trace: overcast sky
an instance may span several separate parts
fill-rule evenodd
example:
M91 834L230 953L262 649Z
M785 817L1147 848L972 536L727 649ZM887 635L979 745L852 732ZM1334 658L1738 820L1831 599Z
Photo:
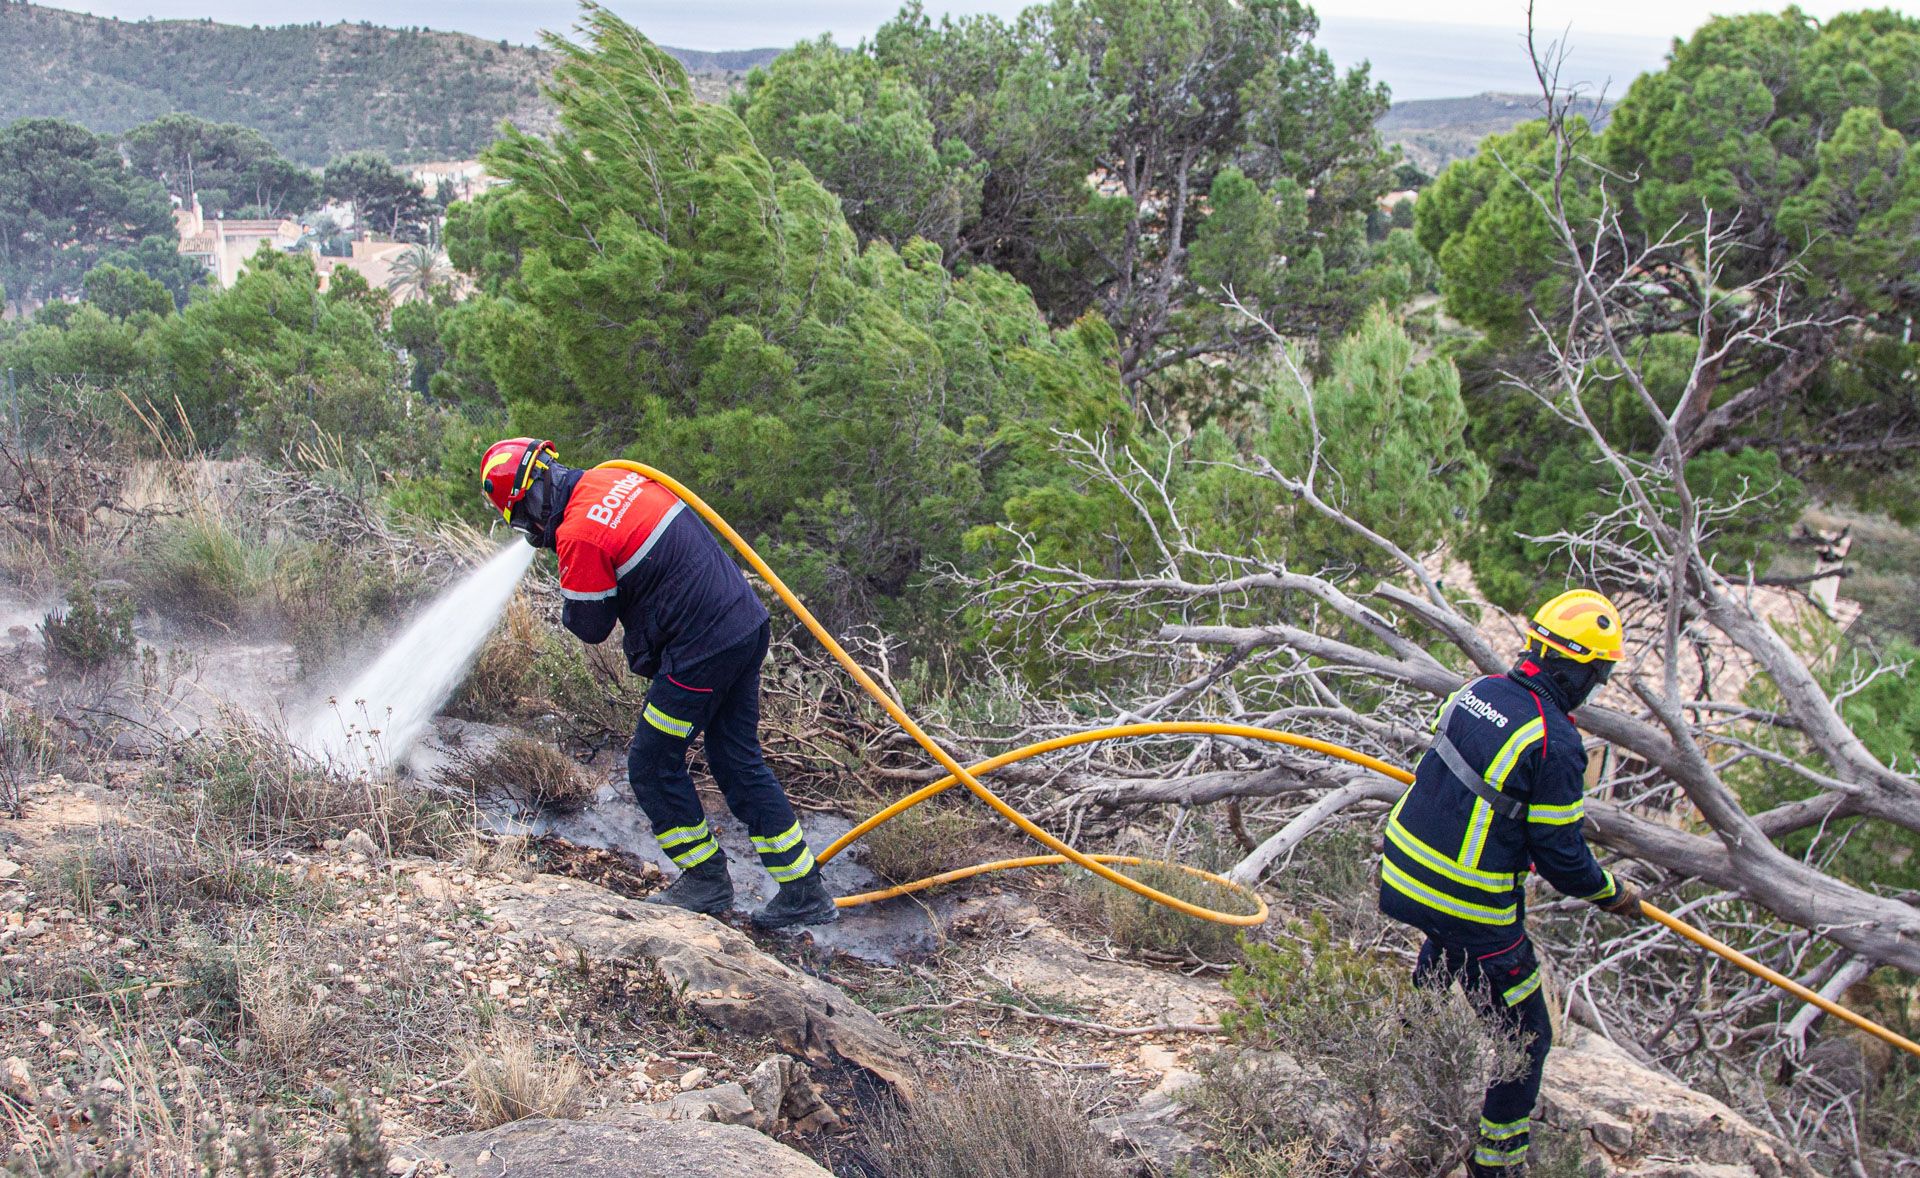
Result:
M608 0L607 6L661 43L696 49L726 49L784 45L828 31L849 45L869 34L899 9L897 0ZM529 42L538 29L570 25L575 8L564 0L312 0L307 5L274 7L273 20L367 20L386 25L419 25ZM1711 15L1786 6L1709 0L1608 0L1602 4L1539 0L1540 24L1557 29L1571 24L1576 31L1668 38L1688 32ZM1315 6L1330 25L1349 19L1437 22L1516 28L1524 24L1525 0L1458 0L1443 6L1427 0L1344 0ZM257 0L62 0L57 6L128 19L207 17L242 24L263 23ZM930 12L1015 14L1027 5L1023 0L927 0ZM1869 5L1803 0L1799 6L1818 17ZM1886 5L1912 13L1920 12L1920 5L1911 1Z
M1446 6L1427 0L1325 0L1315 6L1322 19L1321 43L1342 68L1370 62L1373 78L1388 82L1396 99L1451 97L1488 91L1531 92L1535 84L1520 45L1526 0L1457 0ZM900 8L897 0L606 0L610 8L662 45L707 50L783 47L827 32L847 46L869 36ZM1572 55L1561 81L1617 95L1638 72L1659 68L1672 38L1686 35L1713 14L1785 8L1786 0L1764 5L1753 0L1611 0L1598 4L1570 0L1537 0L1537 22L1551 37L1565 36ZM310 0L305 6L273 8L274 21L366 21L389 26L423 26L530 44L542 29L568 30L578 14L576 0ZM126 19L206 18L241 24L263 23L258 0L58 0L57 6ZM925 0L930 13L1015 15L1032 0ZM1819 18L1862 5L1824 0L1801 0L1801 7ZM1892 7L1920 15L1920 0L1894 0Z

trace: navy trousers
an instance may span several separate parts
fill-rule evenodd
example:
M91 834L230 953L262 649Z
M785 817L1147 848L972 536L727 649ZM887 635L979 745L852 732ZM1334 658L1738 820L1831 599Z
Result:
M687 767L687 750L694 739L704 735L707 761L730 810L745 826L766 870L780 883L792 882L811 872L816 865L786 794L767 765L758 738L760 674L770 643L770 623L763 623L755 634L690 666L659 675L652 683L628 753L629 783L664 852L685 871L707 860L719 851Z
M1449 943L1429 932L1420 952L1413 977L1416 987L1443 989L1458 982L1491 1027L1523 1047L1529 1064L1520 1076L1498 1080L1486 1089L1473 1161L1484 1167L1516 1166L1525 1162L1530 1142L1530 1118L1540 1090L1544 1065L1552 1043L1552 1028L1535 951L1524 931L1509 943L1468 945Z

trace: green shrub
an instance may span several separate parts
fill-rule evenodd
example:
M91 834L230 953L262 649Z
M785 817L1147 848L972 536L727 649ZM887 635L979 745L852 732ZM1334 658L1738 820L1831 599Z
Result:
M553 713L567 736L590 747L624 746L644 705L646 682L630 674L617 648L610 645L589 646L557 631L543 634L532 661L530 678L540 709Z
M325 1148L331 1178L386 1178L392 1171L389 1164L389 1153L382 1137L382 1120L374 1103L367 1097L343 1094L339 1102L343 1110L341 1131L329 1137Z
M255 1108L244 1130L221 1131L210 1127L203 1132L196 1151L200 1178L276 1178L279 1148L269 1135L265 1111Z
M1361 828L1336 828L1316 832L1297 848L1285 867L1270 878L1268 886L1277 892L1282 903L1297 912L1313 911L1326 919L1335 934L1350 939L1366 940L1378 931L1386 921L1378 911L1377 853L1373 834Z
M1318 919L1289 929L1289 940L1275 946L1252 944L1224 985L1236 1006L1221 1018L1231 1046L1204 1061L1194 1103L1225 1145L1228 1162L1248 1174L1280 1173L1266 1167L1274 1152L1314 1159L1304 1172L1325 1167L1339 1173L1427 1174L1438 1171L1473 1130L1488 1077L1517 1074L1526 1062L1518 1044L1491 1034L1464 997L1455 992L1414 989L1406 972L1351 947Z
M48 612L41 626L50 667L59 670L91 671L128 658L136 648L133 604L125 596L88 583L70 590L65 607Z
M281 559L276 578L278 606L302 671L311 675L360 650L421 593L425 584L415 571L396 568L389 562L354 554L328 541L295 548Z

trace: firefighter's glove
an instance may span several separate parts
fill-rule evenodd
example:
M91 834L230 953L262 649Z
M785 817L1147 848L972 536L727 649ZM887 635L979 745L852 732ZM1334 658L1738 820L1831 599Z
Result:
M1616 895L1612 898L1598 903L1599 907L1612 914L1630 918L1641 916L1642 894L1633 884L1615 877Z

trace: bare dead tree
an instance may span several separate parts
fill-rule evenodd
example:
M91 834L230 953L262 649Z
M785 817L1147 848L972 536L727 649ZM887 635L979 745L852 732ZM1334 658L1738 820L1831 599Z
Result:
M1749 900L1868 961L1920 972L1920 912L1907 902L1858 888L1778 849L1778 839L1857 815L1920 831L1920 778L1876 759L1846 721L1841 705L1857 684L1831 691L1817 668L1766 615L1783 591L1761 591L1752 569L1723 569L1709 553L1719 525L1765 487L1710 501L1688 483L1684 426L1696 390L1729 352L1781 347L1808 327L1772 298L1780 272L1734 283L1723 265L1728 236L1714 226L1690 239L1703 294L1693 320L1699 346L1687 384L1672 410L1662 409L1618 327L1645 299L1636 276L1670 258L1677 243L1663 238L1634 254L1604 174L1584 178L1599 211L1584 220L1569 212L1567 189L1586 162L1564 97L1542 65L1554 162L1543 174L1511 174L1533 194L1557 239L1572 292L1558 321L1534 320L1541 368L1507 377L1588 441L1614 486L1615 509L1539 539L1558 547L1571 573L1631 586L1636 642L1606 704L1581 710L1584 728L1616 749L1637 779L1616 768L1591 805L1590 835L1633 858ZM1362 593L1324 573L1301 572L1259 553L1226 552L1199 544L1170 491L1171 473L1113 439L1061 433L1060 454L1083 477L1117 491L1147 542L1129 553L1124 576L1045 561L1027 537L1014 537L1018 554L979 599L1014 631L1045 644L1074 629L1079 661L1116 667L1158 660L1179 681L1141 687L1151 702L1120 700L1110 688L1104 705L1115 718L1182 712L1301 727L1406 760L1418 753L1429 704L1459 686L1468 671L1499 672L1513 653L1487 640L1464 603L1426 563L1347 512L1325 488L1341 475L1323 462L1311 380L1294 370L1316 443L1303 470L1285 471L1258 456L1235 467L1244 478L1267 481L1377 551L1395 574ZM1349 778L1259 750L1238 748L1211 774L1083 783L1079 798L1104 805L1260 796L1349 785ZM1728 772L1756 761L1805 781L1812 796L1756 814L1743 808ZM1659 438L1652 452L1628 452L1602 427L1594 400L1627 390ZM1605 800L1646 795L1648 785L1683 795L1695 824L1649 807ZM1747 682L1761 682L1779 701L1764 710L1737 694ZM1168 619L1149 635L1137 623L1145 614Z
M1715 537L1770 487L1697 489L1686 463L1729 415L1714 399L1729 357L1776 354L1785 380L1798 380L1806 343L1843 325L1796 315L1779 293L1793 276L1793 258L1760 275L1728 263L1735 236L1706 209L1702 229L1637 240L1624 229L1615 178L1589 159L1551 48L1536 48L1552 154L1544 169L1503 161L1549 224L1569 292L1557 311L1533 319L1536 365L1503 375L1585 442L1613 494L1610 507L1531 540L1551 548L1571 579L1623 586L1631 639L1627 660L1579 723L1606 756L1589 796L1587 834L1622 868L1778 969L1836 996L1882 965L1920 974L1920 912L1909 897L1883 894L1830 871L1854 818L1920 832L1920 779L1913 766L1879 761L1846 718L1845 701L1881 677L1906 670L1867 651L1809 649L1796 604L1805 592L1715 556ZM1125 506L1098 564L1059 558L1036 537L1008 531L1011 553L998 574L975 583L975 600L1014 640L1055 660L1078 719L1205 718L1284 728L1346 744L1408 766L1423 753L1433 710L1471 675L1506 670L1518 645L1518 627L1450 576L1445 551L1407 551L1350 509L1342 488L1363 471L1334 469L1326 459L1312 381L1295 366L1285 338L1226 291L1222 302L1268 333L1283 378L1295 386L1313 445L1295 470L1253 454L1226 465L1239 478L1282 491L1297 511L1336 525L1390 571L1367 588L1347 568L1304 570L1250 540L1240 551L1204 541L1177 494L1185 437L1165 432L1148 440L1060 431L1056 451L1084 488ZM1792 1140L1821 1139L1860 1165L1860 1105L1822 1079L1781 1094L1769 1068L1797 1068L1811 1019L1777 994L1651 927L1630 927L1547 897L1535 910L1559 911L1548 948L1574 968L1569 1007L1653 1066L1672 1068L1763 1111ZM1042 815L1058 819L1169 804L1236 803L1235 834L1252 846L1232 873L1250 882L1272 874L1315 828L1380 811L1399 791L1375 776L1266 746L1208 739L1081 756L1052 765ZM1694 336L1695 358L1678 397L1654 395L1631 340L1650 313ZM1801 783L1803 799L1749 811L1737 786L1761 772ZM1689 300L1657 295L1676 257L1686 258ZM1621 400L1638 408L1633 447L1619 440L1616 421ZM1813 851L1788 854L1783 841L1811 835Z

